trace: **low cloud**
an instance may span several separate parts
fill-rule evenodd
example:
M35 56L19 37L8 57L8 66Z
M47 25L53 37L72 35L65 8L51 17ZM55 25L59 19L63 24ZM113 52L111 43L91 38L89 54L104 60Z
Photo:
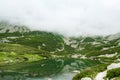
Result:
M118 0L0 0L0 20L4 20L9 21L13 23L18 23L26 25L30 27L31 29L38 30L53 31L58 32L62 34L73 36L76 36L86 34L105 35L111 34L115 33L120 32L120 1Z

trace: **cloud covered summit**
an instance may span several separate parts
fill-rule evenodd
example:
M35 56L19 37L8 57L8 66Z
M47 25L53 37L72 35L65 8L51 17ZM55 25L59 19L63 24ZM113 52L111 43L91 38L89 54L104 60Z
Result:
M111 34L115 33L120 32L120 1L118 0L0 0L0 20L4 20L9 21L13 23L18 23L26 25L33 29L49 31L53 31L58 32L63 34L68 35L76 36L84 34L95 34L102 35Z

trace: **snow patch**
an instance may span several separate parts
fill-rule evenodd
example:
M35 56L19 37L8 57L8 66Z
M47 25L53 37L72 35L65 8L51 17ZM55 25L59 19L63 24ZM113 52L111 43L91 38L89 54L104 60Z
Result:
M97 57L113 57L117 55L119 53L115 52L117 53L111 54L100 55Z
M107 70L104 71L99 73L98 73L95 79L93 80L105 80L103 78L106 76L107 72Z
M66 45L70 45L71 43L69 38L65 38L63 39L66 44Z
M115 68L119 68L120 67L120 63L114 63L110 64L108 67L107 65L107 70L106 70L102 72L98 73L94 80L105 80L103 79L106 75L108 70L114 69Z
M120 68L120 63L113 63L107 67L108 70L116 68Z
M78 54L75 54L70 57L72 58L78 58L82 55Z
M108 50L110 48L104 48L101 50Z
M80 71L79 70L75 70L72 72L76 73L80 73Z
M87 77L83 78L80 80L93 80L91 78Z
M81 58L82 59L86 59L87 58L84 54Z

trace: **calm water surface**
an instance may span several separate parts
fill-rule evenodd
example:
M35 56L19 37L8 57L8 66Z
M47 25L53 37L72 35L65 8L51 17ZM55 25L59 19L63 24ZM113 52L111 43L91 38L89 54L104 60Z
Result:
M17 72L0 72L0 80L72 80L73 76L78 73L74 73L75 70L79 70L78 71L85 68L95 65L99 63L98 61L90 60L73 59L49 59L47 60L46 60L35 62L29 65L30 66L23 67ZM19 72L25 72L23 71L27 71L27 73L20 74L22 73Z

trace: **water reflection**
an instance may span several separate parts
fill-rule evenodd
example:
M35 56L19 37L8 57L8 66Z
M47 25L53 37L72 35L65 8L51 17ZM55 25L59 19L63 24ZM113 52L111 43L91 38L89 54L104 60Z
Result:
M95 65L99 63L98 61L87 60L73 59L48 59L46 60L33 62L28 65L24 66L25 67L20 67L17 72L9 71L5 72L4 70L4 72L0 72L0 80L72 80L72 77L77 73L73 73L74 70L80 70L87 67ZM26 73L23 73L24 72Z
M19 75L13 75L15 76L11 75L3 75L5 76L0 76L0 80L26 80L27 78L23 76Z
M73 72L69 73L65 73L57 75L56 75L49 77L44 77L40 78L38 77L34 78L26 77L22 75L13 75L15 76L11 75L6 75L2 76L1 74L0 79L1 80L72 80L72 77L77 73L71 73Z
M28 78L25 80L72 80L73 76L77 73L64 73L62 74L61 74L54 76L42 78Z

